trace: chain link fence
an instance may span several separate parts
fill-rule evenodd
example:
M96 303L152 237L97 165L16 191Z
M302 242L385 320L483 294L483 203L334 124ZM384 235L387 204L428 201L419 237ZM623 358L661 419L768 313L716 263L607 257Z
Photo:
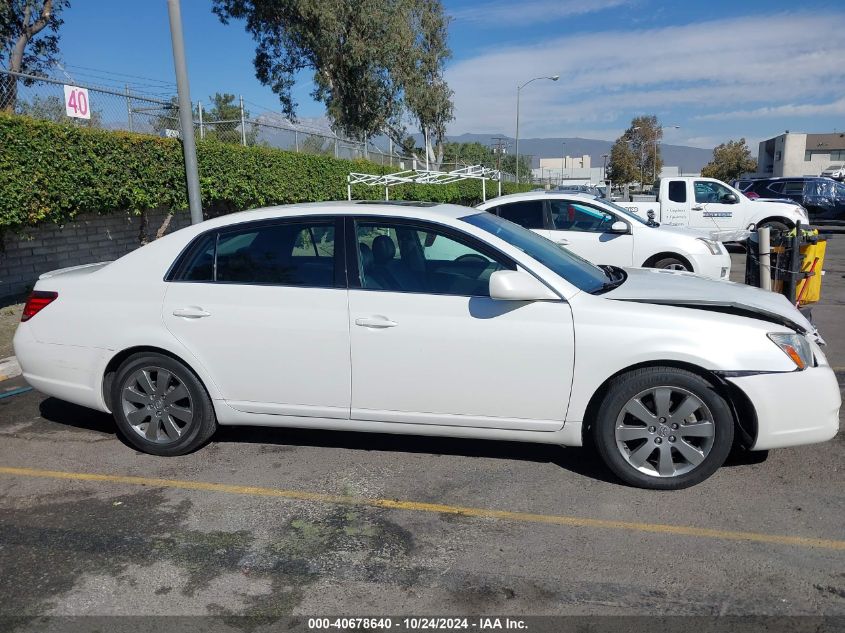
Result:
M122 91L113 88L23 74L0 70L0 111L13 113L51 121L58 124L125 131L175 137L182 135L176 96L167 99L154 98L131 91L129 87ZM415 167L414 158L384 152L373 144L343 138L328 130L290 123L279 115L268 112L252 117L243 106L243 99L226 109L233 110L237 116L219 120L211 118L200 102L193 106L194 133L198 139L213 139L234 144L269 147L291 151L326 155L344 159L368 159L379 164L404 169ZM69 97L67 92L82 88ZM68 115L69 109L78 116Z

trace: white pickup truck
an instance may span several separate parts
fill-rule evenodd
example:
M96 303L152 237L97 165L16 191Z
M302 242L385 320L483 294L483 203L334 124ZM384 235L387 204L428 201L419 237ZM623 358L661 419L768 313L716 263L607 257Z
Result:
M809 224L807 211L801 206L788 201L751 200L734 188L718 180L701 177L662 178L657 185L658 193L655 202L622 202L618 203L647 220L652 212L656 222L670 226L679 226L703 232L720 241L740 241L747 238L751 230L764 226L779 230L794 226L798 220L804 225Z

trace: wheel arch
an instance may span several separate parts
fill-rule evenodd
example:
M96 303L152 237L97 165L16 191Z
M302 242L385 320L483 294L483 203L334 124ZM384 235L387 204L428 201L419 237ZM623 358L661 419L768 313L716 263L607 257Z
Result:
M170 358L184 365L194 374L211 398L212 397L209 388L209 383L200 372L196 371L194 364L185 360L186 359L170 350L151 345L137 345L125 349L115 354L108 362L103 373L102 385L101 385L103 401L110 411L112 410L111 401L111 388L116 373L118 369L125 360L133 355L140 353L156 353Z
M599 386L588 401L582 426L582 442L585 446L592 441L593 424L599 408L607 393L611 382L620 375L643 368L654 367L670 367L685 370L697 375L709 382L726 401L730 407L734 420L735 432L735 442L746 448L751 448L757 436L757 421L756 410L748 397L740 388L726 380L718 373L688 362L672 360L656 360L635 364L621 369L610 376Z
M642 266L647 268L654 267L654 264L661 259L669 257L677 259L684 263L691 272L696 272L692 262L685 256L679 253L666 251L668 252L660 252L653 255L646 259Z
M778 222L786 225L790 229L795 227L795 222L787 217L774 215L776 216L768 216L760 220L755 223L755 227L758 227L764 225L769 222Z

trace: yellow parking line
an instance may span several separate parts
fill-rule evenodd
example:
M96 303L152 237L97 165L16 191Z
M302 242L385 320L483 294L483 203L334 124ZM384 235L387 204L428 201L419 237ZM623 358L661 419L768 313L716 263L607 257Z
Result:
M213 492L240 495L271 497L331 504L352 505L419 512L452 514L472 517L521 522L663 534L771 544L845 551L845 541L739 531L734 531L686 526L632 522L556 515L549 515L400 500L353 497L303 491L217 483L130 476L56 471L26 468L0 467L0 474L17 476L79 481L87 481Z

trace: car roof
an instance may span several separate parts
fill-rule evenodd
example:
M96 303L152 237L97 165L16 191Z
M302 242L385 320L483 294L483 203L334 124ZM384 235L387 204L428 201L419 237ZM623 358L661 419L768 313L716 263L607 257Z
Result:
M249 222L307 215L363 215L415 218L426 220L455 219L478 213L477 209L460 205L412 201L353 201L334 201L301 203L271 206L233 213L205 221L198 226L207 229Z
M545 199L543 198L555 197L563 199L581 199L586 201L593 200L599 200L599 198L593 194L586 192L574 191L544 190L503 195L489 200L478 205L477 208L494 205L494 203L502 203L526 200Z

